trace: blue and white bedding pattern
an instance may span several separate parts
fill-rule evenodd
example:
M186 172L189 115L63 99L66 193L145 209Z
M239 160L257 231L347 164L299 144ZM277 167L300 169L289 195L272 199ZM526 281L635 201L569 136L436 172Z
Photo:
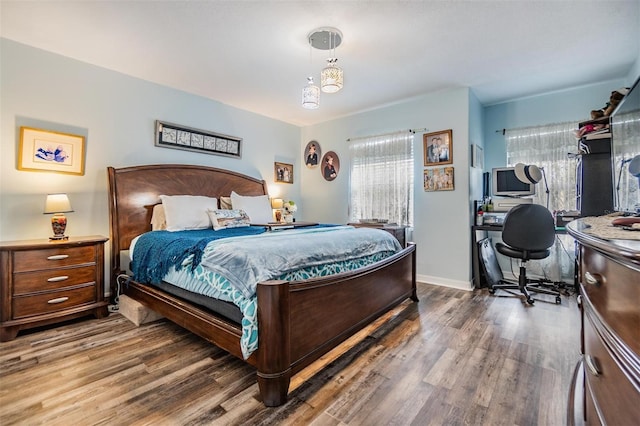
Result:
M241 347L245 360L258 348L257 300L256 291L258 282L276 279L294 281L340 273L364 267L390 256L402 248L396 239L387 232L364 228L355 229L349 226L314 227L268 232L249 231L222 238L207 236L200 231L183 231L190 234L178 236L179 239L191 240L194 245L190 246L185 241L168 245L175 246L168 250L166 236L150 235L165 231L155 231L142 235L131 248L134 279L140 282L158 282L158 272L152 269L162 270L162 280L192 292L234 303L243 313ZM161 252L170 253L170 259L159 261L155 256L153 262L147 262L151 252L156 256ZM176 246L182 246L185 255L177 255ZM139 277L146 277L148 281L139 281Z

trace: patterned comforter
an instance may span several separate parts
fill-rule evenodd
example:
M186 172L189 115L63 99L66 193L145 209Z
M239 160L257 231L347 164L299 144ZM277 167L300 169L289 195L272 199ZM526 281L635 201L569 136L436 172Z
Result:
M166 234L157 239L157 246L153 241L158 231L150 232L141 236L139 241L131 247L132 269L136 282L140 276L157 276L155 269L160 268L163 276L162 280L192 292L234 303L243 313L241 346L244 358L248 358L258 347L256 287L259 282L276 279L295 281L314 277L331 275L360 268L384 259L400 250L400 245L392 235L384 231L346 226L332 226L295 229L261 233L247 229L249 235L220 238L218 233L213 237L205 237L202 231L183 231L199 233L193 239L195 245L203 247L195 250L183 241L184 256L177 255L174 249L171 260L162 261L149 254L166 251ZM153 259L152 265L139 259Z

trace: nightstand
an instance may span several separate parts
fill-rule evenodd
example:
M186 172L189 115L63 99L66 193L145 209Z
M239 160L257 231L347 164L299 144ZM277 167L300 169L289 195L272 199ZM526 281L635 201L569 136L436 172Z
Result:
M372 223L363 223L358 222L354 223L349 223L347 224L356 227L365 227L370 228L381 229L393 235L399 242L403 248L406 246L406 240L405 236L406 226L401 226L384 224Z
M67 240L49 242L49 239L0 242L0 342L14 339L20 330L51 324L92 314L98 318L108 316L108 302L104 295L104 244L108 239L102 236L89 236L85 237L71 237Z

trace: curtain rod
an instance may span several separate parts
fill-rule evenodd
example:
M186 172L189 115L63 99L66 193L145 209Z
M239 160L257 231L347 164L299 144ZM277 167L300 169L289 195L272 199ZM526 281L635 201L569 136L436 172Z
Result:
M360 139L366 138L370 138L386 136L398 133L404 132L404 130L398 130L400 131L396 131L382 134L365 136L350 138L347 139L347 142L354 141ZM410 129L406 130L406 132L415 133L420 133L428 131L428 129L426 128L420 128L418 129Z

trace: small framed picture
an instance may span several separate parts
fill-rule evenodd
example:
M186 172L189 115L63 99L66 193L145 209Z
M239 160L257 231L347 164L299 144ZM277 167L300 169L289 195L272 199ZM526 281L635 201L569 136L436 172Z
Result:
M454 167L439 167L441 168L424 169L424 191L428 192L437 191L450 191L454 190Z
M424 161L424 166L431 166L449 164L453 164L453 152L452 129L426 134L423 135Z
M319 163L319 159L320 159L322 155L320 146L318 142L312 139L307 145L304 152L305 165L309 168L314 168L318 167Z
M294 181L294 173L293 164L284 163L278 162L274 162L274 173L275 179L274 177L275 182L280 183L285 183L292 184Z
M340 168L340 161L337 154L333 151L329 151L323 156L322 161L322 173L325 180L329 181L333 181L337 176L339 172Z
M26 127L20 127L20 142L18 158L18 170L46 171L79 175L84 175L85 145L85 137L83 136Z
M473 144L472 147L472 161L471 163L472 167L477 168L483 169L484 167L484 156L483 149L480 145Z

